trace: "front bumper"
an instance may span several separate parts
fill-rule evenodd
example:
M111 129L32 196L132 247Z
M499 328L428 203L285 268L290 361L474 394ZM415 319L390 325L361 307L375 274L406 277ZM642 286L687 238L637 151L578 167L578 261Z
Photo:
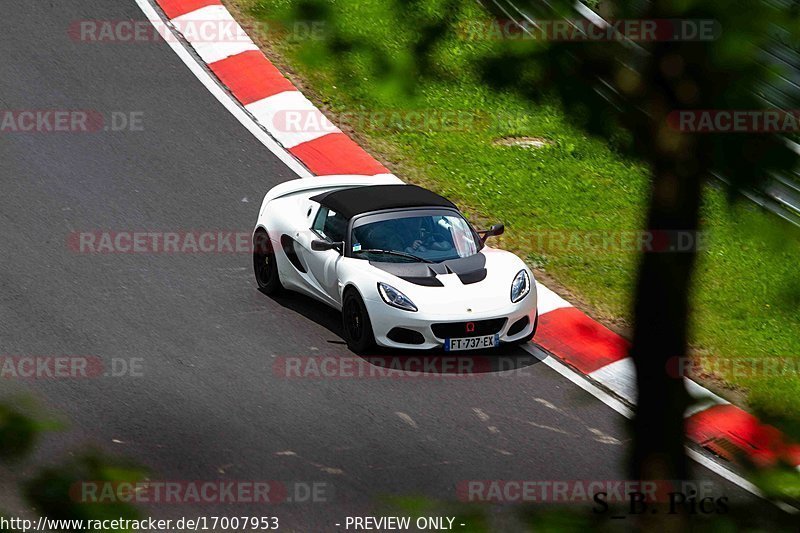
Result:
M468 312L441 314L425 313L423 308L416 312L409 312L391 307L381 300L364 299L370 317L376 342L380 347L422 350L440 348L444 345L445 337L467 337L488 334L498 333L501 343L514 342L522 339L534 331L537 308L535 291L520 302L487 312ZM459 333L462 323L478 323L491 320L503 321L496 331L482 330L479 326L472 334L463 327L463 333ZM388 336L395 327L417 333L415 342L398 342ZM513 325L527 316L528 320L524 328L508 334ZM448 324L452 327L437 327L438 335L434 332L433 324Z

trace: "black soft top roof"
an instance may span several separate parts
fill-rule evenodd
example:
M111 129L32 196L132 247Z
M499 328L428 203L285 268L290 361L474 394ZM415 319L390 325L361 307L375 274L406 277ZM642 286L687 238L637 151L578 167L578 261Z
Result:
M415 185L395 184L385 185L362 186L331 191L314 196L311 199L348 218L368 212L399 208L424 207L440 207L457 208L452 202L433 192Z

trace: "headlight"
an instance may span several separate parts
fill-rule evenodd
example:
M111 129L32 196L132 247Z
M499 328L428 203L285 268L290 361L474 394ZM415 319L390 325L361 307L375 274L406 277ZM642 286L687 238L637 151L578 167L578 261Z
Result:
M511 290L511 302L516 303L523 299L530 291L531 285L529 276L526 270L522 269L515 277L512 283Z
M382 299L388 304L397 308L409 311L416 312L418 309L412 301L400 291L387 284L379 282L378 285L378 290Z

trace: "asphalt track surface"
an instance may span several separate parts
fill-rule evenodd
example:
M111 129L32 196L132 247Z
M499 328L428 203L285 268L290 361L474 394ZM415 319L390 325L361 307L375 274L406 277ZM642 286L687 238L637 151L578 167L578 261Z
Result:
M629 442L625 418L521 350L505 354L516 361L516 372L493 372L471 379L286 379L272 372L276 356L351 356L340 337L339 316L306 298L294 296L271 299L256 291L249 254L78 254L66 247L69 232L95 230L251 230L262 196L271 186L295 176L210 95L165 43L91 44L72 41L67 32L70 22L85 19L145 19L134 1L72 0L68 2L18 2L0 18L0 109L86 109L142 113L144 131L80 133L0 133L1 192L0 197L0 354L88 354L104 358L143 358L143 377L52 380L3 380L3 395L24 393L69 422L69 430L47 436L34 463L46 464L68 456L68 451L90 445L146 464L155 478L169 480L279 480L286 484L327 482L333 501L326 503L286 503L266 508L246 505L164 505L145 507L151 516L272 514L281 517L284 530L333 531L344 516L379 509L385 495L420 495L453 502L459 481L472 479L623 480ZM719 482L719 490L736 505L767 516L779 516L778 510L698 466L697 476Z

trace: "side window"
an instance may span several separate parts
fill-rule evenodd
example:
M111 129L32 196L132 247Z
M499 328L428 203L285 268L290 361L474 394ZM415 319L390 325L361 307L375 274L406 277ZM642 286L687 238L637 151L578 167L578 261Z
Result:
M345 236L347 225L347 219L343 216L323 206L320 209L315 219L312 229L325 238L333 242L345 240Z
M318 211L313 224L311 228L321 236L326 237L324 230L324 225L329 209L323 206Z

